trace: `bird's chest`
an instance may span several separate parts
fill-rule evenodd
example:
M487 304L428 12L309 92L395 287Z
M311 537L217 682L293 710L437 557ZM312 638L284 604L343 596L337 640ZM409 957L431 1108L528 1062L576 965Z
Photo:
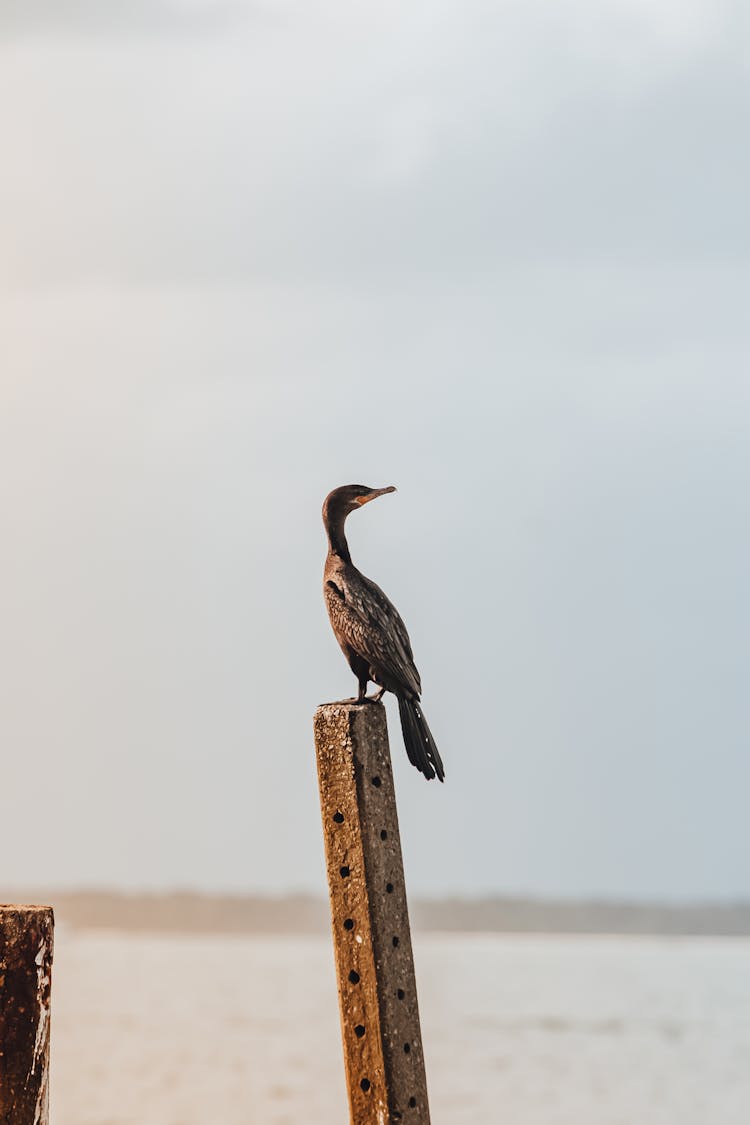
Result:
M331 623L340 641L341 634L345 634L350 642L354 642L362 627L361 608L357 585L352 580L345 567L328 567L324 575L324 598Z

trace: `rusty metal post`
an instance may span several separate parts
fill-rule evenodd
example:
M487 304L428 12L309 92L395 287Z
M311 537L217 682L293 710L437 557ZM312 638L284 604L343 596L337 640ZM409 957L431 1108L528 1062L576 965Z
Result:
M429 1110L403 868L385 711L382 704L330 703L317 708L314 725L344 1052L352 1125L429 1125Z
M49 1064L50 996L54 922L52 908L40 906L0 906L0 1124L5 1125L49 1125Z

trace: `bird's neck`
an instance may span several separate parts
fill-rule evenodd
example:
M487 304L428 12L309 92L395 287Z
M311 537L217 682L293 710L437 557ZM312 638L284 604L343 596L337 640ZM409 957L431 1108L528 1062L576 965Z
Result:
M329 554L333 555L340 558L345 562L351 564L352 561L344 529L344 520L330 522L326 524L326 530L328 535L329 545Z

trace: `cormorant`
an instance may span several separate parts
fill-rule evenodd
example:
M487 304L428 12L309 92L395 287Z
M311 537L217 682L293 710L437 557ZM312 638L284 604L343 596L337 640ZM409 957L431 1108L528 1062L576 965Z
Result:
M360 485L347 485L335 489L327 496L323 506L323 520L329 543L324 572L324 596L334 634L358 681L359 688L357 702L378 702L387 690L397 696L405 748L410 761L429 780L437 776L440 781L444 781L444 768L434 740L420 706L421 682L413 657L409 636L399 613L381 589L353 565L343 527L348 515L377 497L395 491L394 486L378 489ZM366 696L367 684L371 679L381 690L373 697Z

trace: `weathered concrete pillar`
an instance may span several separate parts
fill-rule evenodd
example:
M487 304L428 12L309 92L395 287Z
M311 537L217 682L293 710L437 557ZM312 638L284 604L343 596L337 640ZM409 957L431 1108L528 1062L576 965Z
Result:
M429 1125L429 1110L401 849L384 705L378 704L331 703L317 708L314 725L345 1061L352 1125Z
M49 1055L51 974L54 919L51 907L0 905L0 1125L49 1125Z

